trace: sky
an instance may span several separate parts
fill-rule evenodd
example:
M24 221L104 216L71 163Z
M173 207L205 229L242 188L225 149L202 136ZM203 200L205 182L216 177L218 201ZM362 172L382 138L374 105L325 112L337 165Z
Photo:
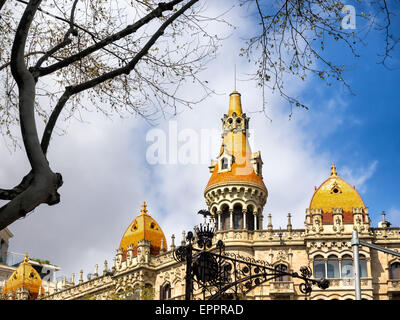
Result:
M203 76L218 93L209 97L203 102L171 118L162 119L155 127L136 116L121 119L117 117L107 118L97 113L83 113L85 122L70 120L66 135L55 136L51 143L48 156L53 171L62 172L64 184L60 190L61 203L55 206L43 205L8 227L15 236L10 240L10 252L28 253L31 257L49 260L60 267L59 276L78 274L82 268L84 274L93 273L95 264L102 266L105 260L111 263L125 230L139 213L142 203L146 200L148 212L161 226L170 246L172 233L176 236L175 244L181 243L182 231L189 231L202 220L196 213L205 207L204 189L208 181L210 160L216 158L220 147L221 119L228 109L229 95L234 89L234 65L237 71L237 90L241 93L243 109L250 118L252 152L261 151L263 162L263 178L269 192L263 215L272 214L273 228L286 227L288 213L292 214L293 228L304 228L305 211L316 187L329 177L331 164L335 162L339 174L359 191L369 211L373 227L377 226L383 210L387 213L386 219L396 226L400 226L399 169L400 134L398 128L400 92L399 88L400 70L390 71L378 64L377 50L383 45L379 37L370 38L360 58L354 60L341 48L331 47L332 54L347 61L353 67L345 75L356 95L351 95L339 85L328 86L314 78L305 81L291 80L287 83L292 93L308 103L310 110L295 109L292 117L287 103L277 95L267 91L267 117L257 112L262 104L261 92L253 82L243 80L251 65L238 55L243 39L255 26L255 19L238 8L229 11L230 19L238 28L223 42L215 60L210 63ZM23 150L10 151L0 139L0 181L2 187L13 187L28 171L28 163ZM162 133L167 141L166 160L174 158L173 145L177 145L177 161L153 164L148 158L154 141L152 137ZM212 133L212 141L195 162L185 161L184 146L199 150L203 139L202 132ZM209 10L217 13L229 0L210 5ZM226 33L219 25L214 32ZM192 137L193 146L186 144L188 137ZM173 135L175 128L178 136Z

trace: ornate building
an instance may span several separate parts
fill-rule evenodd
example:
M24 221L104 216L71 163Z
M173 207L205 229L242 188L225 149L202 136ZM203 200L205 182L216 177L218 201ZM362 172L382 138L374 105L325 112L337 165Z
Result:
M290 215L285 229L274 229L269 214L265 228L263 212L268 196L268 191L263 181L261 152L252 153L247 137L249 118L243 113L240 94L235 91L230 95L229 110L222 120L222 144L218 157L211 164L209 181L204 192L205 200L217 228L213 244L222 239L228 252L245 257L265 261L269 266L296 273L303 266L309 266L315 279L326 278L330 280L330 287L325 290L315 287L308 299L354 299L354 286L351 238L353 230L358 230L360 239L397 251L400 247L400 228L390 226L382 212L382 220L376 228L371 227L368 209L357 190L339 176L333 163L328 178L313 192L309 207L305 211L304 229L293 229ZM159 225L150 216L144 203L141 212L129 226L122 238L111 268L105 263L101 275L96 264L94 276L88 281L83 281L83 271L76 283L74 275L69 283L66 279L54 289L47 289L45 282L38 298L51 300L64 299L183 299L185 292L185 279L186 265L174 259L175 239L173 234L168 250L166 239ZM361 289L363 299L400 299L400 259L388 254L361 247L360 252ZM246 295L245 299L287 299L302 300L306 298L300 291L300 279L282 276L257 286Z

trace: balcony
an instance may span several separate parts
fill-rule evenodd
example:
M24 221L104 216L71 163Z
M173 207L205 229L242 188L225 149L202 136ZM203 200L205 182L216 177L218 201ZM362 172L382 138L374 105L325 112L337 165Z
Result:
M272 281L270 282L270 286L269 295L273 298L277 298L277 299L286 297L290 297L294 296L294 286L293 281Z
M336 278L332 279L326 279L330 281L330 285L328 289L326 290L354 290L355 286L354 279L352 278ZM372 290L372 278L361 278L360 282L361 286L361 289L368 290ZM316 287L312 290L317 290L318 288Z

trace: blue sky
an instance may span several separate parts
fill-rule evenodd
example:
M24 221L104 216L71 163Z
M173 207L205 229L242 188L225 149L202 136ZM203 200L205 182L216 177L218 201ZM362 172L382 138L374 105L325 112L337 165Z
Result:
M253 153L260 150L264 163L263 173L269 196L264 211L264 217L271 212L274 228L285 227L288 213L292 213L292 223L295 228L303 228L305 213L315 187L320 184L329 176L331 163L335 162L339 174L351 184L355 184L370 210L373 226L377 226L382 209L388 212L387 219L400 226L399 174L400 162L399 158L400 136L398 128L400 92L399 88L400 70L388 71L377 63L377 51L382 43L378 38L370 38L367 47L360 52L361 58L354 60L341 48L330 49L329 53L355 67L345 75L356 95L352 96L339 85L327 86L316 79L288 81L291 92L309 104L310 110L297 109L290 121L288 104L277 96L267 91L268 113L273 122L255 111L259 110L262 102L261 92L254 83L242 81L244 74L253 67L238 57L243 38L254 29L255 20L237 7L228 14L239 28L234 32L215 25L213 31L232 35L223 42L217 57L204 72L204 77L219 94L211 96L192 110L186 110L176 117L163 119L154 128L138 117L107 119L96 113L83 113L84 123L72 119L60 128L67 128L67 134L54 137L49 150L49 159L53 169L63 174L64 184L60 190L62 202L55 207L41 206L31 214L9 226L15 237L10 242L10 251L27 252L32 256L50 260L62 268L61 274L78 274L81 268L85 273L93 272L96 262L100 267L106 258L110 263L124 231L139 212L143 201L147 201L149 213L154 217L164 231L169 247L171 234L175 234L177 244L181 239L181 233L201 221L195 212L205 207L203 193L209 177L208 162L216 158L220 145L221 116L228 111L229 94L233 89L233 68L237 64L238 82L237 89L241 92L243 108L250 118L250 127L253 131L251 143ZM206 163L154 165L147 163L146 154L150 144L146 139L147 133L156 128L168 133L170 120L174 121L180 131L187 128L199 133L203 129L217 130L216 139ZM21 150L11 153L0 143L1 160L0 179L7 186L13 186L28 170L26 157ZM210 5L210 10L217 13L231 2L227 0ZM186 86L187 94L195 94L198 87Z
M400 99L400 71L399 48L393 51L393 59L387 61L393 70L388 69L377 62L381 59L378 55L383 52L384 44L381 36L377 33L372 33L366 42L366 46L359 46L360 58L352 57L349 51L340 46L328 46L330 56L342 60L351 67L344 74L345 78L351 85L354 96L342 85L337 83L331 87L316 83L303 89L302 97L311 101L311 110L307 112L311 119L320 118L320 112L326 112L326 108L320 105L319 101L340 96L334 109L329 115L334 119L338 114L342 122L336 129L320 136L316 144L318 153L330 152L340 172L340 168L345 167L362 170L370 165L373 173L368 180L366 185L361 192L365 203L370 209L371 217L375 225L377 221L381 219L380 211L385 210L389 215L389 219L400 223L399 211L400 205L399 187L397 182L400 177L400 173L398 169L400 165L399 153L400 143L400 134L398 121L400 117L399 103ZM399 20L393 19L393 31L399 28ZM313 130L312 125L305 130Z

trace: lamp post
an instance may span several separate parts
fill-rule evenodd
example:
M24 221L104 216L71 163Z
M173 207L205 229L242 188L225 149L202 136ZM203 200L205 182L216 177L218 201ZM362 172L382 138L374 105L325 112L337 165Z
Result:
M360 240L358 235L358 231L354 230L352 233L352 237L351 242L353 249L353 267L355 286L355 300L361 300L361 294L360 275L359 252L359 246L365 246L370 248L376 250L399 257L400 257L400 253L395 251Z
M353 230L351 243L353 248L353 270L354 274L355 292L355 300L361 300L361 291L360 274L359 253L359 243L358 232L357 230Z
M185 287L185 300L189 300L191 299L193 283L192 282L192 256L193 246L192 248L193 232L189 231L186 237L186 239L188 243L185 249L186 249L186 277L185 282L186 286Z

